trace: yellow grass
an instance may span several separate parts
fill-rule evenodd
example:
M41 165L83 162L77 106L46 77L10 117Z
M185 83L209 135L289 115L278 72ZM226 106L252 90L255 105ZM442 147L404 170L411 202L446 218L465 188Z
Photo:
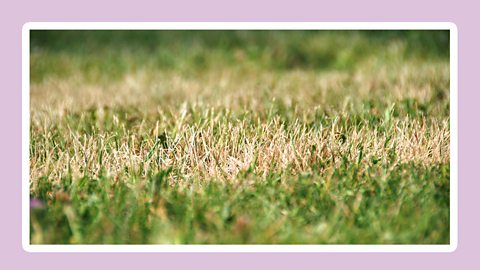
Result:
M142 70L126 75L123 79L108 83L86 83L82 77L51 79L31 85L31 99L32 133L41 134L45 142L52 138L51 124L68 131L66 138L67 150L58 153L58 158L52 158L55 150L52 144L46 143L35 146L46 149L31 149L31 180L47 174L58 180L67 173L69 166L73 177L79 177L86 171L97 176L102 165L110 176L121 177L126 168L147 172L150 168L175 166L186 178L197 176L208 178L234 179L237 174L251 167L255 173L263 175L288 169L294 173L311 171L313 165L321 161L329 164L326 169L338 167L344 157L354 163L363 151L362 163L368 163L375 159L386 161L393 149L396 156L392 159L394 163L418 162L423 164L446 163L449 159L449 118L436 117L417 119L406 116L395 118L381 125L390 127L390 133L380 132L378 128L366 122L360 128L345 128L336 121L349 120L349 115L361 112L367 100L383 100L387 105L409 98L424 103L439 93L431 82L436 81L448 86L449 70L448 63L392 65L386 67L370 62L363 69L350 73L331 72L321 73L305 70L295 70L282 73L237 69L213 70L200 74L179 74ZM112 108L135 106L139 111L130 116L135 125L129 129L113 115L114 124L126 132L114 143L111 133L102 131L105 112ZM96 112L100 133L87 135L58 120L70 113L83 114L88 109ZM273 103L291 108L296 119L287 123L279 116L271 115L271 121L261 121L269 115ZM158 135L164 131L167 125L174 126L174 132L167 133L167 148L159 147L156 156L148 160L147 155L152 148ZM311 127L307 124L318 114L324 114L331 119L331 125ZM193 121L192 110L208 122L200 124ZM384 112L373 109L369 113L383 117ZM41 153L48 153L45 161L38 162ZM221 117L227 116L236 121L222 122ZM103 165L98 164L99 155L102 155Z

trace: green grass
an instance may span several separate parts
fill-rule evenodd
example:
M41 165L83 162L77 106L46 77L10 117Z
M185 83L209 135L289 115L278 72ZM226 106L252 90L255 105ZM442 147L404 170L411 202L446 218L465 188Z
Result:
M110 244L226 244L241 243L262 244L444 244L450 242L449 189L450 185L449 72L448 32L441 31L32 31L31 40L30 197L43 203L31 209L31 243Z
M314 172L292 176L288 172L260 177L247 171L241 174L242 181L231 183L212 181L193 181L186 185L168 183L166 175L178 173L171 169L153 173L142 179L130 179L126 181L119 181L103 176L97 178L83 177L74 181L68 177L62 179L58 185L52 185L47 178L40 180L38 190L33 194L50 202L49 208L32 211L34 223L49 224L42 233L46 243L199 243L306 243L310 244L351 243L444 243L449 233L449 212L444 210L449 207L449 168L445 165L428 168L413 164L407 164L390 169L377 164L364 171L354 164L346 164L333 172L322 174ZM69 203L61 196L50 200L45 194L49 192L69 194Z
M58 31L32 31L31 37L32 63L31 68L35 71L30 75L33 82L40 81L49 76L65 77L82 74L89 81L97 82L103 80L108 82L139 69L172 70L176 73L191 75L197 75L208 69L223 67L239 66L249 71L270 69L277 70L305 69L324 70L351 70L362 65L363 60L374 56L377 61L401 61L405 59L423 61L429 61L437 59L449 59L449 31L443 31L93 31Z

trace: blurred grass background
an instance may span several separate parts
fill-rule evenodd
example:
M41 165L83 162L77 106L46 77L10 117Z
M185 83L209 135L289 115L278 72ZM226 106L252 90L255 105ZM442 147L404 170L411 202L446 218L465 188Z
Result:
M202 72L206 69L227 66L239 66L251 69L269 69L276 70L311 69L320 71L332 69L348 71L362 65L363 61L373 58L381 62L390 62L394 60L427 61L444 60L449 58L449 31L437 30L433 31L421 30L395 31L391 30L345 31L306 30L302 31L196 31L186 30L182 31L154 30L133 31L115 30L92 31L84 30L33 30L31 34L32 67L31 82L38 82L49 76L63 77L81 73L89 80L107 79L111 80L143 68L163 70L174 70L188 74ZM35 61L38 57L41 61Z

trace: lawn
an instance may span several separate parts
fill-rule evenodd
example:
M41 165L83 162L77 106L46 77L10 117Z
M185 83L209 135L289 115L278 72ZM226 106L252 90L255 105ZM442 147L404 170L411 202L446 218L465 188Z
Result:
M357 244L448 244L450 240L450 188L449 31L41 31L31 31L30 62L30 243L35 244Z

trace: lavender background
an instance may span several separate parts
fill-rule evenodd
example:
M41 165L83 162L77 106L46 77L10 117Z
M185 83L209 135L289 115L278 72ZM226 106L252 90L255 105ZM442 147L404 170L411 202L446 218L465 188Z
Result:
M101 1L87 0L72 3L58 0L30 1L0 1L0 148L1 187L0 192L1 215L0 220L0 237L2 268L27 269L82 269L181 268L238 269L250 268L301 269L313 268L388 269L463 269L480 267L477 244L480 234L479 197L480 185L478 160L480 131L479 123L480 107L476 103L480 101L479 82L480 45L479 18L480 4L473 1L408 0L392 2L378 0L350 1L313 1L297 0L287 4L273 0L257 1L247 0L234 2L225 0L187 1L157 1L137 0L126 3L110 0ZM459 232L458 249L453 253L431 254L427 253L409 254L342 253L278 254L271 253L239 254L158 254L115 254L111 253L93 254L36 254L24 252L21 245L21 27L27 21L449 21L457 24L459 40Z

